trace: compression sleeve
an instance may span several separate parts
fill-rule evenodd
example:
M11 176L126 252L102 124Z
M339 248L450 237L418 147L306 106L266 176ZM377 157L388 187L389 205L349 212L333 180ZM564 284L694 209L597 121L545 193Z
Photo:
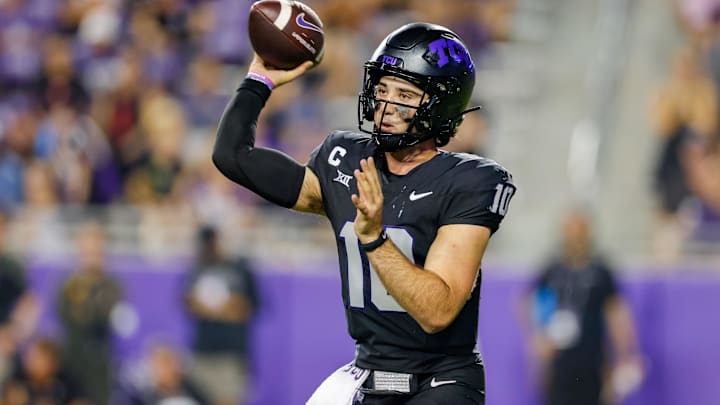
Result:
M270 95L270 89L264 84L252 79L245 79L226 108L220 120L212 157L214 164L226 177L250 190L271 202L287 208L294 206L298 199L304 178L305 168L289 156L279 151L254 146L256 125L259 114Z

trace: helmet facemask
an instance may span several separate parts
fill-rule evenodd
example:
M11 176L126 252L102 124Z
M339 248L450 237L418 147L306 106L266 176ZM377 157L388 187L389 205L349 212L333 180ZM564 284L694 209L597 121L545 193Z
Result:
M371 135L378 146L384 151L391 152L406 147L415 145L430 138L438 136L437 125L433 125L433 111L440 100L438 96L431 94L428 90L431 86L432 78L419 78L396 69L380 68L366 65L362 91L359 95L358 111L359 125L360 130ZM394 76L410 82L422 90L420 106L415 106L378 98L376 94L376 88L383 76ZM401 133L390 133L381 131L385 112L390 104L398 110L398 114L408 125L406 131ZM376 122L375 113L382 108L380 122Z

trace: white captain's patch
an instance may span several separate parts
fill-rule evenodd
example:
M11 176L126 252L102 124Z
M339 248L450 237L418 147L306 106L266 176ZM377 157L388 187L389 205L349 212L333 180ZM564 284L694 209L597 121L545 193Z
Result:
M331 152L330 153L328 159L328 163L335 167L339 166L341 162L341 158L344 157L347 153L347 149L346 149L341 146L335 146Z

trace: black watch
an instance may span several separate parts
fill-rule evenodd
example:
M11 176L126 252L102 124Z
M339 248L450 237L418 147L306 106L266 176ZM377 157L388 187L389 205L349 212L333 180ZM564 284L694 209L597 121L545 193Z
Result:
M378 238L370 242L362 244L361 242L360 247L364 252L371 252L373 251L385 243L388 239L388 237L385 228L383 228Z

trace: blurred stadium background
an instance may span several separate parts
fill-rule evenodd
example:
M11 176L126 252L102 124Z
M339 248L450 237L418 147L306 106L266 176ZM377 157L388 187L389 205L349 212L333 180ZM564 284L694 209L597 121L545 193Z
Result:
M455 29L471 47L478 69L475 101L484 104L483 112L469 117L450 149L478 152L499 161L513 172L519 191L501 231L492 240L485 263L480 337L489 369L489 404L520 405L535 403L523 333L513 316L515 301L539 265L556 247L561 216L577 203L591 208L596 220L598 246L614 260L634 313L649 367L647 379L624 403L716 405L720 399L716 365L720 363L720 300L720 160L716 90L720 88L720 0L307 0L326 24L326 55L322 64L302 80L275 91L258 125L258 143L279 147L302 162L331 128L354 128L362 64L385 34L405 22L424 19ZM163 338L185 351L191 331L180 288L192 261L196 231L203 223L218 226L226 252L249 257L256 266L262 304L252 327L251 404L300 404L323 378L353 355L353 347L345 332L332 236L326 221L275 208L225 180L209 161L215 126L225 104L242 77L251 52L246 33L247 0L1 0L0 5L0 205L6 217L4 248L21 261L37 302L38 322L19 347L41 335L64 341L56 301L64 280L77 264L76 233L89 218L100 222L108 232L107 269L124 290L123 304L113 311L113 360L119 376L141 358L149 340Z

